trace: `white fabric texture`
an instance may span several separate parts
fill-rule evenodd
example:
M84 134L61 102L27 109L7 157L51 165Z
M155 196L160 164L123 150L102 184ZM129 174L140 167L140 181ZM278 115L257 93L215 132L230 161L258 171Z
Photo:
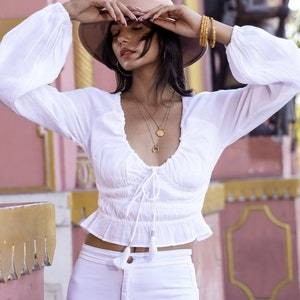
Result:
M110 251L92 247L84 244L75 266L69 285L67 300L80 300L84 299L93 300L163 300L171 299L176 300L199 300L199 296L194 267L191 257L191 250L186 249L182 250L161 251L149 265L147 253L132 253L133 262L126 264L123 270L118 269L112 264L112 260L120 254L118 252Z
M145 164L128 144L124 130L124 115L120 102L120 93L112 94L93 87L65 92L60 92L48 85L55 80L64 64L72 38L72 26L68 14L59 2L48 6L30 17L4 37L0 47L0 98L3 103L17 113L34 122L38 123L67 137L83 148L88 155L94 169L99 196L99 209L81 224L85 229L101 239L118 244L147 247L152 243L159 247L187 243L196 239L201 240L211 235L211 230L204 220L201 214L204 199L210 180L211 173L224 148L243 136L260 124L286 104L300 89L300 50L290 41L276 38L260 29L249 26L241 27L235 26L231 42L226 49L232 72L238 81L248 84L245 88L200 93L192 97L183 97L183 104L180 145L176 151L166 162L159 166L150 166Z

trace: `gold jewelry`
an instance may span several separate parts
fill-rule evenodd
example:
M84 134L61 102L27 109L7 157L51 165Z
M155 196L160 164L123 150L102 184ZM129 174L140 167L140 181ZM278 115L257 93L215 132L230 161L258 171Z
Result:
M148 123L146 118L142 112L138 103L136 102L135 102L139 111L145 122L151 138L153 144L153 148L152 146L151 151L154 153L158 153L160 149L160 147L155 143L154 138L150 129L150 127Z
M151 114L143 103L130 91L128 91L132 96L134 99L139 111L145 122L150 135L151 139L153 143L152 152L155 153L159 152L160 148L155 142L149 125L146 118L142 112L140 106L141 104L147 113L156 126L157 128L155 132L155 135L159 138L164 136L166 132L166 127L171 107L172 106L168 106L164 115L161 125L159 125ZM172 97L172 100L175 92L174 90Z
M161 137L165 135L166 130L165 130L169 115L171 106L168 106L164 115L161 125L159 125L156 121L153 116L155 115L157 111L152 116L151 114L144 104L135 96L132 92L128 91L134 98L137 102L141 104L151 119L155 124L157 128L157 129L155 132L156 136ZM174 91L172 95L172 99L173 99L175 91Z
M207 46L208 35L209 31L209 17L203 15L201 19L200 30L200 38L199 42L200 46L205 47Z
M209 43L210 47L213 48L215 47L216 41L216 31L214 23L214 19L211 17L210 16L211 30L211 37Z
M161 125L158 124L154 118L150 113L142 102L139 102L143 107L152 120L155 124L157 128L157 130L155 132L156 136L161 137L163 137L165 134L166 130L165 130L168 119L169 114L171 106L167 107L167 108L163 118L162 123Z

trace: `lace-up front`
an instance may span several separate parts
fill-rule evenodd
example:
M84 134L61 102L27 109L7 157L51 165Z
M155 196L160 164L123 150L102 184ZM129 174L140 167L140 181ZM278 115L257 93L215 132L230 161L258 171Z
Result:
M140 159L127 142L124 130L124 120L121 107L117 105L117 110L99 118L97 125L104 129L101 136L97 136L97 145L106 145L93 156L99 194L99 209L81 224L85 229L102 240L126 246L125 250L114 262L116 266L122 268L130 255L130 247L149 247L149 260L155 255L158 247L172 246L191 242L197 239L204 239L210 235L211 231L205 222L201 214L202 207L209 180L202 182L203 178L200 174L206 170L199 152L210 154L207 149L201 149L200 145L191 148L186 144L187 140L192 139L196 133L199 137L199 132L194 131L186 132L183 127L179 148L162 166L148 166ZM111 135L113 121L115 126L114 135Z
M138 186L135 194L129 203L126 210L125 218L129 217L129 213L133 203L135 202L139 202L139 207L137 212L136 219L132 234L127 247L122 255L118 258L114 260L115 265L121 269L127 261L129 257L130 252L130 248L133 242L139 221L140 215L144 201L152 202L153 206L153 214L152 229L150 233L150 238L151 240L149 248L149 257L151 260L157 251L157 247L155 243L155 232L156 210L156 202L159 196L160 188L160 184L155 169L150 169L151 174L143 179Z

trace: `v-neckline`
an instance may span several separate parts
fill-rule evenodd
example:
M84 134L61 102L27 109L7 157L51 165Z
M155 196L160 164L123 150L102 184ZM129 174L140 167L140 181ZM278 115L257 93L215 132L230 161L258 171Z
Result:
M127 135L125 131L125 113L122 106L121 99L121 92L115 94L117 98L117 105L122 117L123 124L122 129L122 134L124 138L125 142L125 143L130 151L136 157L138 162L142 164L145 168L158 169L164 168L170 161L174 160L180 151L182 146L182 142L183 130L182 126L185 107L185 97L182 97L182 110L180 124L180 129L179 144L177 148L172 155L169 156L162 164L158 165L150 165L145 162L132 147L129 142L127 138Z

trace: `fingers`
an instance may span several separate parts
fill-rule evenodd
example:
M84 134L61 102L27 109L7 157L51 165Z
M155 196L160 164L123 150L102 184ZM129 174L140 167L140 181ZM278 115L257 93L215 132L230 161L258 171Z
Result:
M71 0L62 4L69 14L71 19L81 22L85 23L96 22L104 20L114 20L126 24L126 18L136 19L135 15L131 12L132 11L119 1L117 0Z
M178 9L177 6L171 5L160 5L156 7L147 12L145 12L142 16L138 18L139 21L143 21L144 20L149 19L152 21L159 19L171 19L171 15L173 15L175 16L174 12Z
M114 1L109 2L104 3L102 8L101 13L105 12L109 14L114 21L119 22L127 26L126 17L130 19L135 20L137 19L135 15L132 11L135 8L125 6L124 4L118 1Z
M127 6L128 9L137 17L143 16L145 13L143 12L142 11L140 8L131 6Z
M146 12L142 16L138 17L138 21L142 21L148 19L155 24L166 29L174 32L181 35L189 37L197 37L199 34L199 30L201 21L201 17L198 13L184 5L160 5Z

